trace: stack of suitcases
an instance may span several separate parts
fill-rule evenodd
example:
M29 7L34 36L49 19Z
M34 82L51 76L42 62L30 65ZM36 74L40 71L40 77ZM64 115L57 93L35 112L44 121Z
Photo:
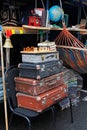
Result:
M63 67L62 64L59 59L59 55L58 51L38 52L27 51L25 51L25 50L21 52L22 56L22 63L19 63L18 67L19 69L19 77L15 77L16 88L17 94L16 93L18 105L20 107L28 108L26 109L31 109L35 111L40 112L54 104L60 100L68 96L67 86L68 85L64 84L63 76L64 74L62 71ZM36 51L36 49L34 50Z

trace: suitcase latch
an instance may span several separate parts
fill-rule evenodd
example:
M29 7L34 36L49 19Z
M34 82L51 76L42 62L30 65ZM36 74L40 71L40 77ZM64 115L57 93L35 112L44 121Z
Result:
M42 103L42 105L45 105L46 103L46 98L43 98Z

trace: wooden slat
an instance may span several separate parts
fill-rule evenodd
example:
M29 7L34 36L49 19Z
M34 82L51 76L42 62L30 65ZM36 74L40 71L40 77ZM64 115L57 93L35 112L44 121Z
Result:
M58 48L62 48L71 49L78 50L82 50L87 52L87 48L81 48L70 46L57 45Z
M58 28L46 27L37 27L33 26L23 25L23 28L28 30L32 29L30 30L63 30L63 28ZM75 28L67 28L67 30L72 31L83 31L87 32L87 29L83 29Z
M34 26L23 25L22 27L28 29L41 30L50 30L52 28L48 27L46 27L36 26L38 27Z
M9 26L3 26L3 29L4 31L9 30L13 30L11 29L16 30L23 30L23 27L19 27Z
M38 27L32 26L24 25L21 27L16 27L10 26L12 27L8 26L10 27L4 26L3 27L3 31L6 32L6 30L13 30L17 31L17 35L19 33L20 35L20 30L24 31L23 32L23 34L30 34L28 33L35 34L40 33L40 31L44 31L44 32L52 30L56 31L57 30L63 30L63 28L59 28L45 27ZM81 34L87 34L87 29L71 28L67 28L67 30L72 31L79 32L77 31L81 32L85 32ZM15 32L15 34L16 34L16 33Z

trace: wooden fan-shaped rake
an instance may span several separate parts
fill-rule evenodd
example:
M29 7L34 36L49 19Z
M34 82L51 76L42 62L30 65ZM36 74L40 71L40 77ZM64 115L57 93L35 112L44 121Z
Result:
M87 73L87 47L85 47L85 45L81 42L74 36L65 28L60 32L60 33L55 40L55 42L57 46L59 52L60 58L60 60L61 58L65 66L69 67L73 69L79 73Z

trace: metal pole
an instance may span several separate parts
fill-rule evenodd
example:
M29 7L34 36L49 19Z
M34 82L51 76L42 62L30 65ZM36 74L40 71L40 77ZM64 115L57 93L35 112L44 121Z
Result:
M46 19L46 27L48 27L49 21L49 13L48 8L49 10L48 4L49 6L49 0L47 0L46 5L46 12L47 12L46 16L47 14Z
M6 69L9 68L10 64L10 48L6 48Z
M6 95L6 91L5 82L4 69L4 60L3 53L2 40L2 26L0 26L0 40L1 54L1 61L2 75L3 86L4 98L4 108L5 116L5 120L6 130L8 130L8 119L7 112L7 108Z
M78 11L77 20L77 24L80 24L81 17L82 5L81 0L79 1L80 3L78 5ZM81 39L80 32L77 32L77 38L80 40Z
M49 0L47 0L46 3L46 16L47 14L46 19L46 27L50 26L49 25ZM49 31L47 31L46 34L46 39L48 42L48 37Z

